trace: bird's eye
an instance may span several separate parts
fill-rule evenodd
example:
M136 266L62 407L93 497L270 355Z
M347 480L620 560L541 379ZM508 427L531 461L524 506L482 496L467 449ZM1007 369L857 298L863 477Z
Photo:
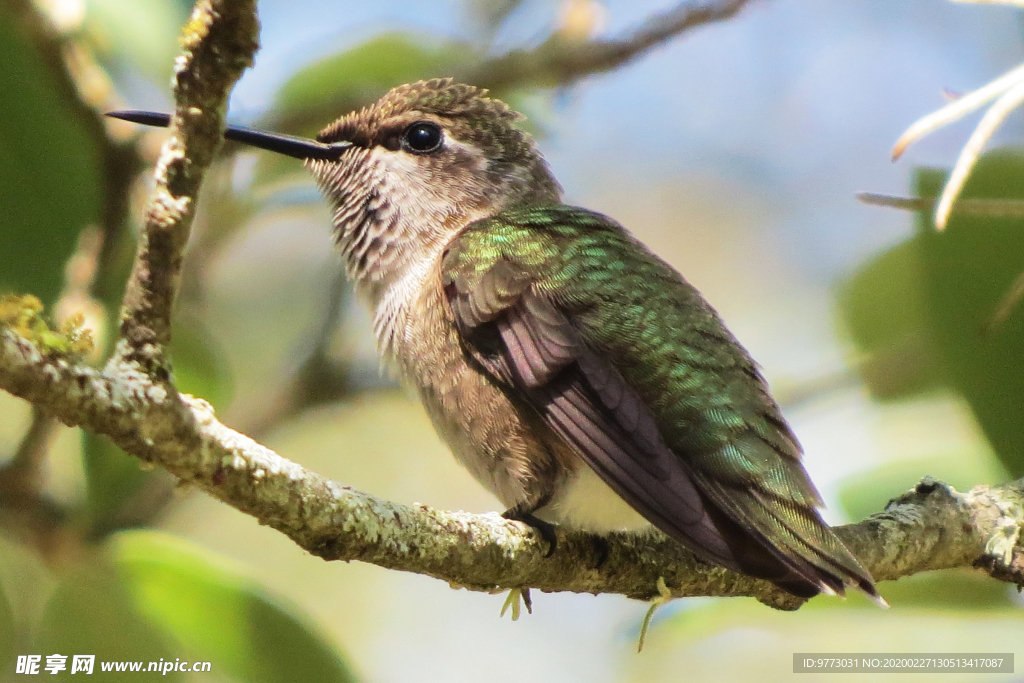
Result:
M402 135L402 146L409 151L421 154L433 152L440 148L443 138L442 128L433 122L421 121L409 126Z

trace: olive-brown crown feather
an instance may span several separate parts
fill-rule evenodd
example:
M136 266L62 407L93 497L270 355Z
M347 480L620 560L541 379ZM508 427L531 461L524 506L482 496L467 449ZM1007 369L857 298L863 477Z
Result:
M374 104L341 117L320 132L316 138L323 143L347 141L364 148L380 146L393 150L399 149L403 132L413 123L424 118L435 120L443 126L446 134L464 143L480 149L487 158L501 162L530 165L541 158L530 136L514 125L524 117L503 102L486 96L488 91L474 86L455 82L453 78L438 78L399 86L389 91Z

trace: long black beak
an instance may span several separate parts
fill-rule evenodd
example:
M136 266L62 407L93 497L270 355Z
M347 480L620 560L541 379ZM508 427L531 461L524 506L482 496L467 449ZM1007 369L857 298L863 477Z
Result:
M305 138L283 134L264 132L246 127L229 125L225 130L224 139L238 142L300 159L336 160L353 144L345 141L328 144ZM140 124L158 127L168 127L171 119L170 114L135 110L107 112L106 116Z

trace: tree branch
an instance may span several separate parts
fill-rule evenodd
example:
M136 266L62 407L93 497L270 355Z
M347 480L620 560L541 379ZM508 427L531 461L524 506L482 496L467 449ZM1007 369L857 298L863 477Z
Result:
M251 62L257 48L258 24L254 1L199 0L182 36L184 51L176 62L174 81L175 109L155 173L155 184L146 211L145 225L134 266L127 287L121 314L121 336L112 363L133 362L165 379L169 376L163 351L170 339L171 308L179 285L183 250L188 238L195 211L195 199L202 178L222 143L228 92Z
M658 595L657 580L662 577L673 596L752 596L773 607L795 610L802 602L765 582L703 563L672 540L660 535L611 534L607 558L599 567L595 545L586 533L561 533L556 553L544 558L546 545L532 529L494 514L477 515L388 502L330 481L305 469L220 423L204 401L172 392L143 373L110 375L43 352L32 342L9 329L0 329L0 387L45 408L61 421L110 436L124 450L157 465L283 533L306 550L327 560L360 560L388 568L430 575L461 587L487 591L523 587L552 591L617 593L644 600ZM929 478L881 512L860 523L837 528L837 533L877 580L890 580L929 570L986 564L996 577L1022 585L1020 529L1024 521L1024 479L999 487L977 487L965 495Z
M611 71L640 56L649 50L691 29L729 19L736 15L751 0L721 0L703 4L683 3L668 12L652 17L633 33L616 39L581 41L568 40L556 32L534 50L516 50L484 62L463 76L467 82L497 91L504 91L525 85L544 87L567 86L589 75Z

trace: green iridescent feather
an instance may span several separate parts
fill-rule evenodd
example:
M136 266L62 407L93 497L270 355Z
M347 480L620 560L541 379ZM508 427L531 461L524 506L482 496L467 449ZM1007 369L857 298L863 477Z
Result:
M611 219L582 209L559 206L516 209L470 225L451 245L444 259L442 276L457 328L474 358L538 412L550 428L574 445L603 479L653 523L706 558L769 579L799 594L813 594L823 589L841 593L845 582L855 583L874 596L872 580L818 516L819 497L800 463L800 449L755 364L695 288Z

